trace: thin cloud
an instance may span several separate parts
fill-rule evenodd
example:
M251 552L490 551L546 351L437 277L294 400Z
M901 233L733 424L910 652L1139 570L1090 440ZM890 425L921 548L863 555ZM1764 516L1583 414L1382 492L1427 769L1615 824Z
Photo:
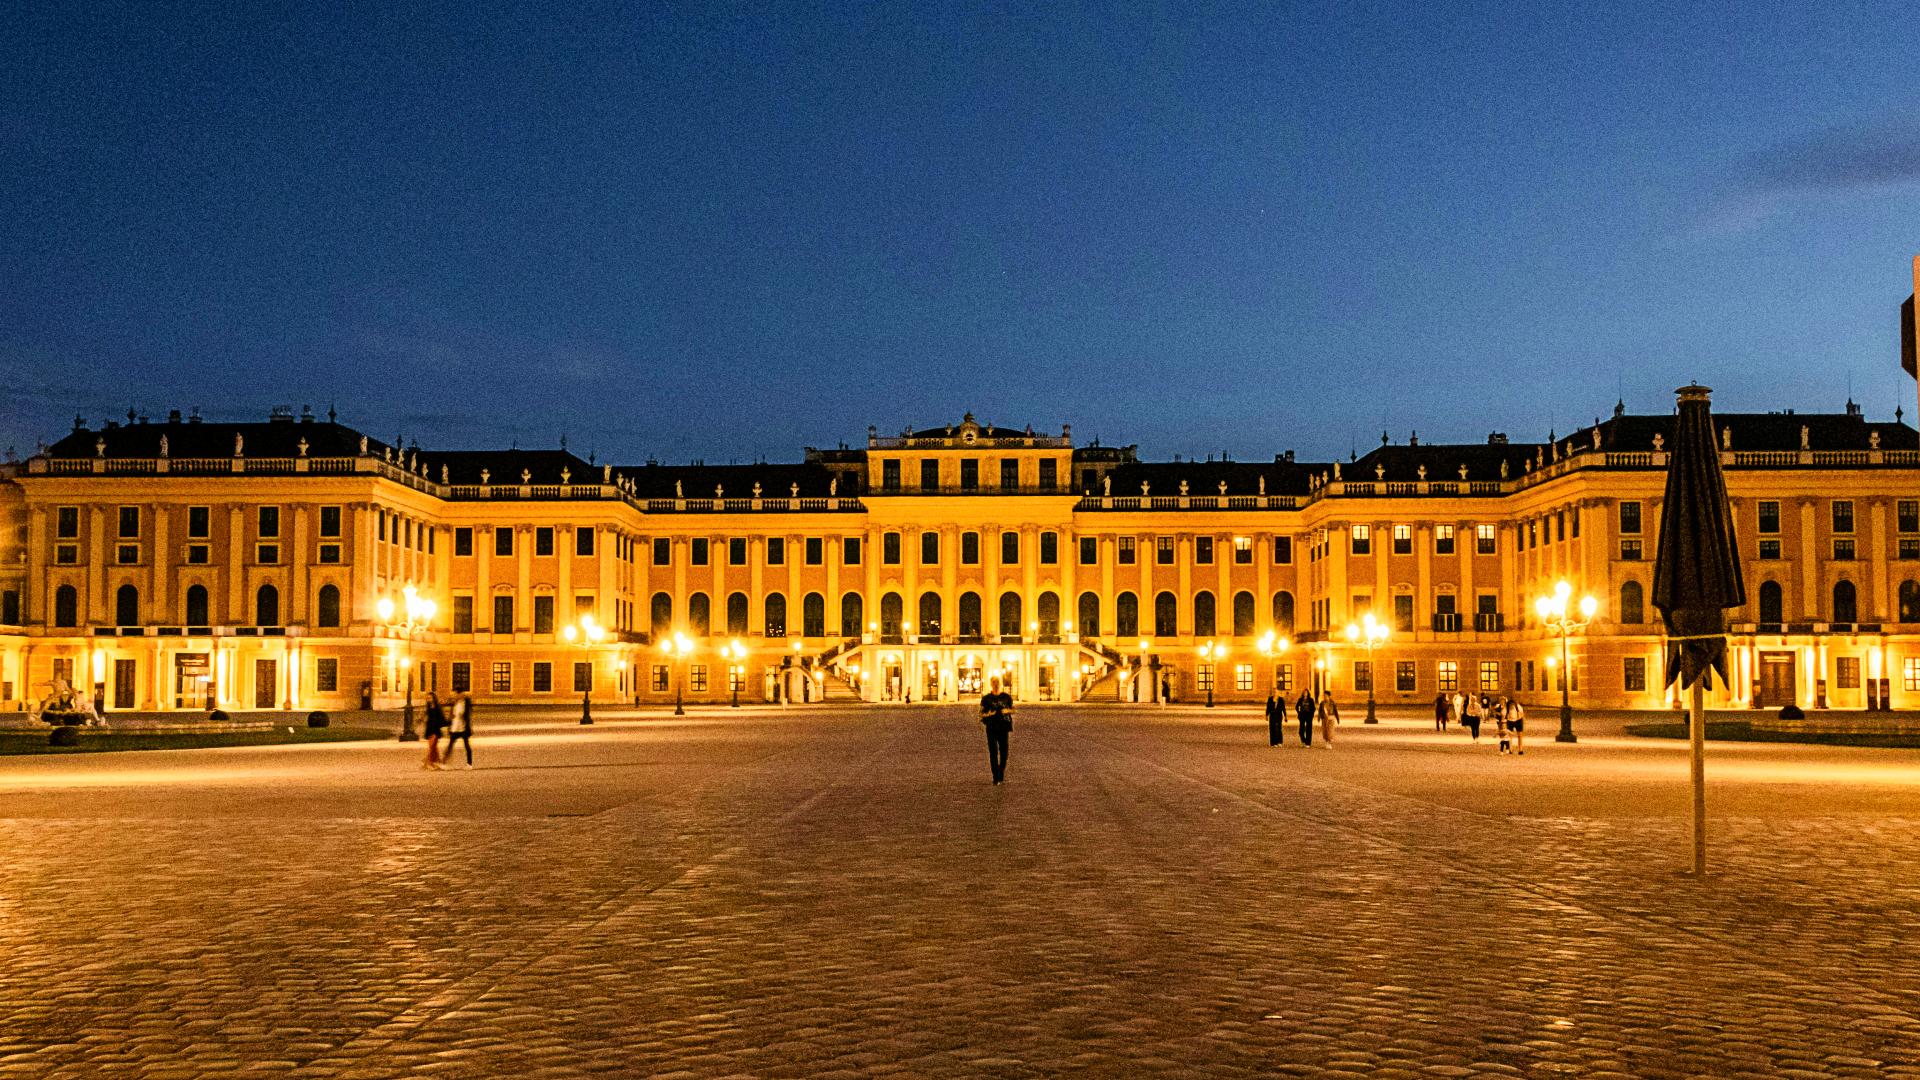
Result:
M1745 176L1749 189L1774 192L1830 190L1920 181L1920 124L1902 123L1833 130L1776 146L1751 156L1746 163Z

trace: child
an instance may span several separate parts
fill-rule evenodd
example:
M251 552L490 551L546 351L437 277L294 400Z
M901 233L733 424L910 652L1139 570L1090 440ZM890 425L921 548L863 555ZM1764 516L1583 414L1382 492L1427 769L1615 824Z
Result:
M1498 752L1502 755L1510 754L1511 744L1511 736L1505 704L1497 700L1492 707L1498 738Z

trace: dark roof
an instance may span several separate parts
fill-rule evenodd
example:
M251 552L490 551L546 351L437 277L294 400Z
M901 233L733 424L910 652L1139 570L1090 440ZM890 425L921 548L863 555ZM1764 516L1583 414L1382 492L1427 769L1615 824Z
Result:
M685 498L713 498L717 487L724 488L725 498L752 498L754 483L760 483L763 497L788 497L796 483L803 498L826 497L835 477L842 472L812 463L765 463L741 465L672 465L618 466L615 473L632 481L640 498L674 498L678 481ZM860 494L856 485L843 480L836 491L838 495L851 498Z
M1272 495L1305 494L1309 491L1308 477L1315 472L1330 470L1331 465L1283 461L1219 461L1130 462L1116 466L1106 474L1111 480L1111 493L1116 496L1139 496L1142 481L1150 485L1149 494L1157 496L1176 496L1183 480L1187 482L1189 495L1218 495L1221 481L1227 483L1226 494L1251 496L1261 493L1261 480L1265 480L1265 493ZM1099 496L1100 490L1081 493Z
M523 469L530 473L528 483L546 485L566 483L588 484L601 482L603 469L565 450L533 450L510 449L474 451L420 451L420 471L431 480L440 481L442 474L442 465L446 465L446 482L458 485L477 485L483 482L496 485L519 484ZM487 471L487 481L481 479L482 470Z
M110 423L101 429L76 428L47 449L47 456L63 458L96 457L97 443L103 441L107 458L158 458L162 436L167 440L167 455L172 458L233 457L236 435L241 437L245 457L300 457L300 441L306 440L308 457L342 457L360 454L362 433L335 422L287 418L276 421L230 423L174 421L122 424ZM368 452L381 455L389 444L368 437Z
M1806 427L1809 450L1871 450L1874 432L1880 434L1880 449L1920 449L1920 434L1903 423L1869 422L1857 411L1842 413L1715 413L1713 417L1717 430L1731 433L1728 445L1733 451L1798 451L1801 446L1801 428ZM1660 415L1617 414L1596 426L1589 426L1560 441L1563 448L1569 443L1591 449L1594 430L1600 431L1602 449L1618 452L1651 451L1655 435L1671 443L1676 416L1672 414Z
M1505 477L1518 477L1526 471L1526 466L1546 445L1533 443L1484 443L1395 445L1379 445L1355 461L1341 463L1341 480L1349 481L1415 482L1422 479L1421 468L1425 469L1425 479L1433 481L1460 481L1460 467L1466 466L1468 482L1503 479L1502 464L1506 466ZM1316 472L1331 480L1331 467L1320 467Z

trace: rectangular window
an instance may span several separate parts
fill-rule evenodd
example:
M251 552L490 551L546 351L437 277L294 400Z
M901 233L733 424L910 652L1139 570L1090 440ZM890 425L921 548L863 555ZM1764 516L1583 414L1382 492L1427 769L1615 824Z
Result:
M1396 631L1402 633L1412 633L1414 629L1414 597L1410 594L1395 594L1393 598L1393 616Z
M451 598L451 629L454 634L473 634L474 598L470 595L456 595Z
M1000 477L999 486L1006 490L1015 490L1019 488L1019 471L1017 459L1002 459L1000 463Z
M742 537L732 537L727 540L727 550L728 566L747 566L747 540Z
M1410 555L1412 551L1411 525L1398 524L1393 526L1392 535L1392 553L1396 555Z
M121 544L116 547L116 562L123 565L137 564L140 560L140 547L136 544Z
M1293 690L1293 664L1277 664L1274 670L1274 683L1276 691L1283 693Z
M960 466L960 487L962 491L976 491L979 487L979 460L973 458L961 459Z
M1372 665L1370 661L1356 659L1353 663L1353 690L1359 694L1372 690Z
M980 560L980 536L978 532L969 531L961 534L961 556L960 560L962 565L978 565Z
M1831 504L1831 515L1832 531L1836 533L1854 533L1854 503L1850 500L1834 500Z
M537 661L532 664L532 691L536 693L547 693L552 691L552 666L550 662Z
M1273 563L1278 564L1291 564L1293 560L1293 549L1292 538L1288 536L1278 536L1273 539Z
M923 459L920 463L920 489L927 491L937 491L939 487L939 472L937 459Z
M1203 692L1214 690L1215 665L1210 663L1199 663L1197 667L1196 676L1197 690Z
M1475 526L1476 554L1481 555L1492 555L1497 553L1497 539L1496 526L1492 524L1479 524Z
M655 692L663 692L669 689L670 672L668 665L653 665L651 669L652 674L651 689Z
M276 544L259 544L256 551L256 561L261 565L277 565L280 561L280 547Z
M1051 531L1044 531L1039 534L1039 560L1042 565L1056 565L1058 561L1058 533Z
M1763 539L1758 542L1758 557L1763 560L1777 560L1781 558L1782 548L1780 539Z
M1175 547L1175 539L1170 536L1161 536L1156 538L1156 565L1172 565L1174 561Z
M554 630L554 597L550 595L536 595L533 601L533 632L537 634L552 634Z
M1566 540L1566 514L1564 510L1556 511L1555 518L1555 541L1560 542Z
M1858 657L1836 657L1836 689L1859 689L1861 684L1860 661Z
M319 545L318 552L318 563L332 565L341 563L341 545L337 543L324 543Z
M514 597L510 594L498 594L493 599L493 612L491 632L495 634L509 634L514 632Z
M20 594L18 590L9 589L0 594L0 624L12 626L21 625L21 609Z
M1900 538L1897 542L1897 558L1901 560L1920 560L1920 538Z
M1098 561L1098 541L1096 537L1079 537L1079 559L1080 565L1087 566L1096 565Z
M690 671L689 689L694 692L705 692L708 688L708 669L706 665L695 664L691 666Z
M210 546L205 544L192 544L187 546L186 553L186 562L190 565L206 565L210 563Z
M1018 564L1019 560L1020 537L1018 533L1013 531L1003 531L1000 540L1000 563L1008 565Z
M512 689L512 665L510 661L494 661L491 668L491 691L497 693L510 693Z
M259 506L257 510L257 535L261 538L277 538L280 534L280 508L276 506Z
M1250 537L1236 537L1232 539L1233 553L1233 562L1237 565L1250 565L1252 561L1252 542Z
M1904 533L1920 532L1920 500L1899 500L1896 505L1897 531Z
M1642 530L1642 504L1638 501L1622 501L1619 505L1619 531L1623 534L1639 534Z
M1458 691L1459 687L1458 668L1458 662L1453 660L1442 660L1436 662L1436 669L1437 691L1451 694Z
M671 562L671 539L666 537L656 537L651 540L651 561L653 566L668 566Z
M386 511L383 509L378 512L377 540L384 542L388 539L388 520Z
M883 565L899 565L901 561L901 545L900 534L896 532L888 532L883 534Z
M321 693L337 693L338 683L338 659L329 657L316 658L315 673L315 691Z
M341 506L322 506L319 510L319 535L324 538L339 538L342 534L342 517Z
M1195 541L1195 563L1199 565L1211 565L1214 560L1214 538L1210 536L1196 536Z
M1040 490L1048 492L1054 491L1058 485L1058 461L1048 458L1040 460L1038 477Z
M1482 691L1496 691L1500 689L1500 663L1496 660L1482 660L1479 664L1479 682L1478 689Z
M1757 528L1760 533L1772 534L1780 532L1780 502L1772 500L1762 500L1757 505Z
M1395 677L1396 692L1403 693L1411 693L1415 691L1417 686L1415 661L1410 660L1396 660Z
M920 561L922 565L938 565L940 558L940 537L937 531L923 531L920 540Z
M804 539L804 557L805 565L812 566L819 566L824 564L824 542L822 538L816 537L809 537Z
M118 537L125 539L138 538L140 534L140 517L139 508L134 506L123 506L118 509Z
M689 550L689 564L695 566L708 566L710 561L710 539L705 537L698 537L690 539Z
M785 564L785 537L767 537L766 542L766 565L776 566Z
M1856 558L1855 547L1855 540L1851 537L1835 537L1833 541L1833 559L1840 561L1850 561Z
M1623 688L1627 693L1644 693L1647 688L1647 663L1645 657L1634 656L1623 658Z
M582 557L591 557L595 555L597 538L595 526L575 526L575 555Z
M843 541L843 565L860 565L862 555L861 540L857 537L845 537Z
M537 557L551 557L555 551L555 544L554 529L550 527L536 527L534 531L535 546L533 554Z
M882 492L898 492L901 488L901 465L899 459L884 459L882 463Z
M514 553L514 535L512 527L495 527L494 532L494 556L499 557L511 557Z
M1627 561L1637 561L1643 559L1643 552L1642 541L1638 539L1622 539L1620 543L1620 559Z
M1351 526L1351 554L1358 556L1371 554L1371 533L1370 526L1365 524L1356 524Z
M573 692L578 693L590 693L592 689L592 683L593 667L591 662L581 661L576 661L573 666Z
M1906 657L1903 661L1903 687L1907 692L1920 691L1920 657Z
M454 542L453 555L457 557L469 557L473 555L473 529L469 527L456 527L453 532Z
M451 675L450 687L453 693L469 693L472 688L472 666L470 661L456 661L451 663Z
M72 506L61 506L56 509L56 537L64 539L78 538L79 533L79 508ZM189 521L192 522L195 510L199 512L201 521L205 523L207 507L194 507L189 509Z
M1132 565L1136 563L1137 554L1136 549L1136 538L1131 536L1123 536L1118 538L1117 549L1117 563L1123 565Z
M1254 669L1252 664L1236 664L1234 668L1234 680L1235 690L1244 692L1252 690L1254 681Z

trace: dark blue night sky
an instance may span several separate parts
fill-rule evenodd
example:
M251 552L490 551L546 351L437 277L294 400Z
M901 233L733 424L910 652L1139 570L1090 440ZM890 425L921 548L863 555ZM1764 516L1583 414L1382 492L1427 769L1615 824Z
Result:
M556 442L618 460L795 458L800 447L977 416L1142 446L1143 453L1328 456L1418 428L1424 441L1563 432L1612 406L1664 411L1681 381L1710 382L1720 409L1838 409L1850 391L1878 419L1913 396L1897 365L1896 312L1920 238L1920 33L1907 2L1774 5L1350 3L1003 8L590 5L320 5L67 4L10 18L0 45L0 440L26 451L87 418L198 406L212 418L258 418L276 403L338 405L342 421L442 448Z

